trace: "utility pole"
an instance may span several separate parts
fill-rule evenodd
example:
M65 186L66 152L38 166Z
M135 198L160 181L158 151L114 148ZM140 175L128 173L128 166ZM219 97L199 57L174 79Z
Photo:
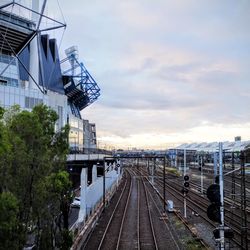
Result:
M223 145L221 141L219 144L219 174L220 192L220 216L221 220L220 231L220 249L223 250L225 249L225 245L224 230L224 190L223 173Z
M216 177L218 172L217 169L217 160L218 162L217 157L217 152L214 152L214 156L213 154L214 158L214 181Z
M166 175L165 172L166 162L166 158L164 155L163 173L163 204L164 212L166 212L165 206L166 208L165 202L166 198L165 189L165 179Z
M246 154L244 150L242 153L241 151L241 245L243 248L244 249L248 250L248 245L247 228L248 230L247 223L247 214L246 207L247 209L246 198L246 183L245 170Z
M155 171L156 163L156 159L155 157L153 162L152 169L152 177L151 180L153 186L154 184L154 179Z
M203 197L203 155L201 155L201 159L200 163L201 165L200 164L201 170L201 194Z
M183 176L186 176L186 149L184 149L184 170L183 168L184 172L183 170ZM184 218L187 218L186 203L186 192L184 192Z
M149 165L149 158L147 158L147 170L148 174L150 174Z
M178 164L178 152L176 148L175 153L175 167L177 170Z

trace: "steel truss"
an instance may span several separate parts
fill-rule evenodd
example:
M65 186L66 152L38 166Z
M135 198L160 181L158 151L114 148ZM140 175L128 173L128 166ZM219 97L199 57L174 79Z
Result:
M61 64L68 61L70 62L71 66L70 68L63 72L64 85L65 93L73 104L81 110L96 101L100 95L100 89L98 85L94 79L88 71L82 62L79 62L74 53L72 53L66 58L61 61Z
M48 1L44 0L42 5L41 12L34 11L34 10L13 0L6 4L0 6L0 12L4 13L4 15L8 15L8 19L1 19L8 24L5 30L0 29L0 41L1 41L0 45L1 47L5 46L5 48L12 56L16 57L18 61L22 66L32 80L36 85L40 91L44 94L47 92L44 83L39 84L30 73L26 66L22 62L19 56L23 51L32 41L35 37L39 38L42 32L44 32L61 28L65 28L66 24L58 21L49 17L44 14L45 7L47 2ZM16 23L11 22L12 18L22 19L22 17L19 17L12 12L15 6L35 14L39 16L39 18L36 25L33 23L34 29L31 24L31 26L24 28L23 26L22 28L25 32L16 32L20 33L13 37L13 33L8 36L8 30L14 31L13 26ZM45 28L40 28L41 23L43 19L55 22L56 26ZM0 78L11 64L13 60L11 60L6 66L0 73ZM37 38L38 51L40 51L40 42ZM4 10L10 6L12 10L11 12ZM17 29L20 27L16 24ZM13 25L11 29L9 25ZM29 20L30 24L32 21Z

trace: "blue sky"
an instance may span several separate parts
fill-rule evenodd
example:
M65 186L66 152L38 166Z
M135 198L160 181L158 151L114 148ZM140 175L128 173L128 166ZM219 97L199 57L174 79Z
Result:
M84 118L96 123L100 144L128 147L163 148L184 142L203 141L216 141L233 140L234 136L241 135L243 140L250 140L250 97L250 34L249 30L250 18L250 0L223 0L219 1L211 0L160 0L156 1L142 0L130 0L122 1L112 0L72 1L60 0L60 5L67 24L67 28L62 41L61 49L65 49L70 46L77 45L79 50L79 56L98 83L101 89L101 95L100 99L82 112ZM53 15L61 19L60 14L55 11Z

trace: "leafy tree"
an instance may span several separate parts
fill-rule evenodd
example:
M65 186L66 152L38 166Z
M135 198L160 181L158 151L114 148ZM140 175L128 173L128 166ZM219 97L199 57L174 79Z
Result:
M53 230L53 225L57 225L56 229L60 230L61 235L58 238L57 244L62 245L69 241L71 235L67 234L69 225L68 222L68 218L70 207L70 203L72 199L72 195L70 191L69 192L69 187L71 187L71 183L69 179L69 174L65 171L61 171L54 173L47 177L44 184L47 191L47 195L46 199L52 201L50 209L50 213L55 219L54 223L50 225ZM52 232L56 235L56 231ZM60 214L58 213L60 210Z
M23 110L22 112L17 105L6 111L0 109L0 162L4 162L4 164L0 163L0 194L5 191L11 192L18 202L17 219L20 249L24 244L31 227L32 229L32 234L36 236L36 243L42 249L49 249L57 246L61 247L68 232L68 218L70 199L71 199L69 191L71 187L68 174L64 171L66 162L66 158L68 151L68 140L69 126L66 126L59 131L55 131L55 125L58 118L56 112L44 105L38 105L30 112ZM61 227L65 228L62 231Z
M18 209L18 203L16 198L12 193L8 192L2 192L0 195L0 245L0 249L17 249L18 244L17 231L18 223L17 219Z
M9 142L7 132L7 130L4 124L1 120L2 119L4 110L1 107L0 109L0 193L4 191L6 188L6 183L8 179L8 175L7 177L8 172L6 170L6 166L8 166L10 161L11 145Z

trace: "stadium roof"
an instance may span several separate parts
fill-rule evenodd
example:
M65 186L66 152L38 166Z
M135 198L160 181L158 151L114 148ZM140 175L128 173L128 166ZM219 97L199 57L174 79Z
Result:
M218 142L214 142L206 143L208 142L203 142L201 143L195 143L187 144L189 143L182 144L176 147L175 149L180 150L185 150L183 149L190 150L200 151L209 152L213 152L218 151ZM223 142L223 150L229 151L232 152L245 150L246 148L250 147L250 141L236 141L232 142L226 141L227 142Z

